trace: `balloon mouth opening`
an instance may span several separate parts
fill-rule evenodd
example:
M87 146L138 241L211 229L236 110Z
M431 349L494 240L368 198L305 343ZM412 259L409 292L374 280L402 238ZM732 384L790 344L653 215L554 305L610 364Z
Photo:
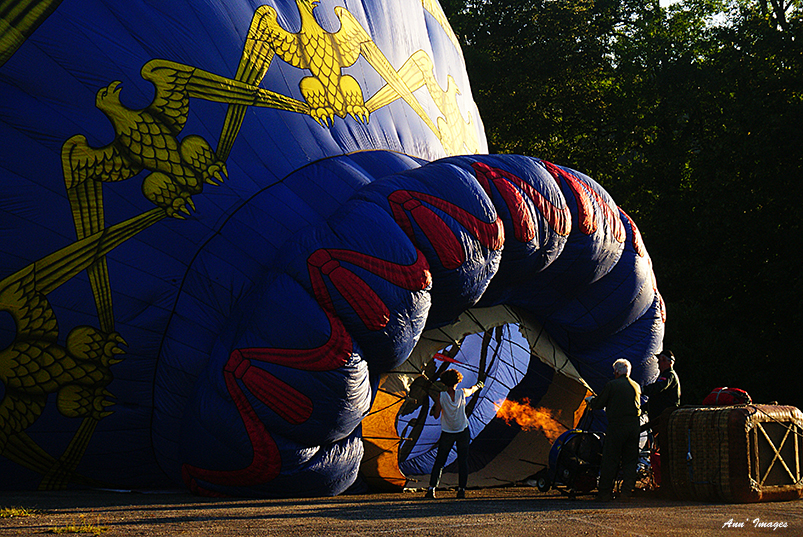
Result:
M399 437L393 449L401 472L414 477L422 472L420 463L434 448L440 432L440 423L429 415L432 404L430 391L441 373L449 369L456 369L464 375L459 387L467 388L481 380L485 387L467 399L466 408L472 440L493 422L492 427L508 429L510 435L523 434L529 443L539 446L536 451L546 453L558 436L577 425L584 409L583 398L588 392L588 387L566 354L532 316L514 307L503 306L469 309L453 324L424 332L406 362L382 377L379 391L396 396L394 433ZM533 371L541 371L540 390L531 400L527 391L519 386L527 375L533 376ZM523 479L538 469L526 464L519 477Z
M405 376L407 380L426 373L426 365L434 363L436 367L443 369L453 366L461 370L465 377L462 383L463 387L471 386L473 376L484 382L499 354L493 354L504 341L511 353L525 354L529 359L536 358L556 372L587 387L587 384L564 351L533 316L513 306L500 305L487 308L475 308L466 311L451 325L428 330L423 333L407 360L400 366L387 374L385 382L391 381L392 377ZM516 365L523 376L527 368L527 362ZM470 348L466 349L466 342L472 337L479 339ZM508 388L513 388L516 382L507 379ZM500 344L494 350L492 339Z

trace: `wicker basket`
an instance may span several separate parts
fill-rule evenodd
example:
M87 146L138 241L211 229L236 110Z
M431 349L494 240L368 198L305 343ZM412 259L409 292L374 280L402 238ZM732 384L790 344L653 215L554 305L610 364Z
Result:
M803 497L803 413L793 406L741 405L724 407L682 407L672 413L669 420L665 461L669 462L662 471L669 474L670 485L677 498L707 501L725 501L743 503L797 499Z

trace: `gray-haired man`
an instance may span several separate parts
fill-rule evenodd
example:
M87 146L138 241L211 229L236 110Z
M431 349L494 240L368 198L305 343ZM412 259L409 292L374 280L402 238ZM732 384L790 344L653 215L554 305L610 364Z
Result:
M601 394L587 397L586 402L591 409L605 408L608 424L604 442L597 499L603 501L610 500L614 482L620 462L623 470L622 498L629 499L635 486L638 464L641 409L640 405L641 391L639 385L630 378L631 365L628 360L621 358L613 362L614 378L606 384Z

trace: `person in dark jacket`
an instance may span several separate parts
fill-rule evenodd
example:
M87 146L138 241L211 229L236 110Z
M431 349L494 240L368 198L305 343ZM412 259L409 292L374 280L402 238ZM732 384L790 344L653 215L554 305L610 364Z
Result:
M608 424L604 440L597 499L601 501L611 500L614 480L621 461L623 473L623 480L621 492L623 498L629 499L635 486L638 466L641 407L640 406L641 392L639 385L630 378L631 365L628 360L621 358L613 362L614 378L605 385L601 394L587 397L586 402L591 409L605 408Z
M675 355L669 350L664 350L657 355L658 365L660 372L656 381L644 387L642 393L648 397L647 410L649 421L643 428L643 430L651 429L655 435L656 444L660 450L663 441L665 440L669 414L680 406L681 390L678 374L674 371Z

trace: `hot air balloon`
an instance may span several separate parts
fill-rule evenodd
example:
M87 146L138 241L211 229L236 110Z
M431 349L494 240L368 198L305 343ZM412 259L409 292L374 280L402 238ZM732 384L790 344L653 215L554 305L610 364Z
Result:
M600 389L614 358L630 358L636 380L647 381L656 373L645 360L661 347L664 312L647 252L635 225L598 184L578 171L527 156L489 155L457 40L437 3L427 0L172 2L123 3L99 1L22 1L4 11L0 55L0 182L5 190L0 198L0 466L3 488L54 490L72 487L156 488L183 485L197 494L272 497L332 495L362 487L400 487L412 476L427 472L436 425L418 417L442 363L455 365L487 386L471 404L473 471L477 485L512 481L532 473L549 450L544 430L512 426L496 414L501 400L525 401L548 410L566 428L577 423L586 391Z

